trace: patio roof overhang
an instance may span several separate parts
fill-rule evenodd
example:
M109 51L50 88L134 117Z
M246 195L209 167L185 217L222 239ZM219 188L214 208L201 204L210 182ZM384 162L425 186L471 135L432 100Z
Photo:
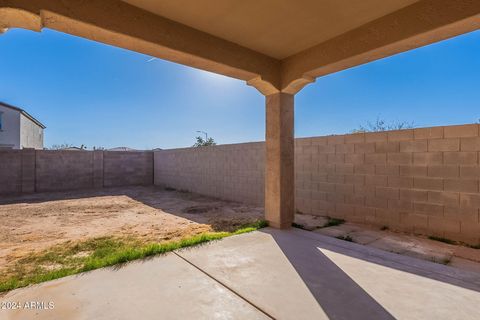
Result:
M0 0L0 29L18 27L38 31L45 27L164 59L244 80L266 95L278 92L295 93L317 77L375 60L474 30L480 28L480 2L473 0L327 0L323 1L305 0L294 1L288 0L241 1L231 0L188 0L166 1L144 0L61 1L57 0Z
M293 95L318 77L475 30L480 27L480 0L323 0L243 0L184 0L166 1L144 0L69 0L0 0L0 30L16 27L39 31L44 27L150 55L156 57L243 80L267 96L266 163L266 217L274 226L289 227L294 210L293 133Z

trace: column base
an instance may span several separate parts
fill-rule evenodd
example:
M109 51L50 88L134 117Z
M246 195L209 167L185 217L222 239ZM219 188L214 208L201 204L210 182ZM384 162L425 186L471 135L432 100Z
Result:
M292 227L292 223L284 222L273 221L269 221L267 220L269 227L275 228L278 229L290 229Z

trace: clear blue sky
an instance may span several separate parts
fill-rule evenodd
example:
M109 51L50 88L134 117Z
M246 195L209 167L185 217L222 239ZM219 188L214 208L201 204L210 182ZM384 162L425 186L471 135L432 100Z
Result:
M264 97L253 88L240 81L160 60L149 61L148 56L48 30L38 33L22 30L10 30L0 37L0 101L23 107L47 126L44 145L67 143L79 145L111 147L126 146L140 149L181 147L193 145L197 130L205 130L221 144L264 140ZM321 78L301 91L296 97L296 137L345 133L378 116L388 121L414 121L416 126L426 126L471 123L480 119L480 32L475 32Z

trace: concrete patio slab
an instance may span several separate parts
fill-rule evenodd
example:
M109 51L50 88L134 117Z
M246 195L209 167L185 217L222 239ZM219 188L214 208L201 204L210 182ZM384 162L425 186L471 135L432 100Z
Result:
M478 319L480 299L480 274L414 258L404 256L298 229L280 230L267 228L259 231L228 238L201 246L176 251L167 255L125 265L119 268L107 268L30 287L13 291L2 297L1 301L55 301L55 308L51 310L27 310L12 312L1 311L0 319L129 319L133 318L150 319L260 319L264 318L289 319Z
M402 253L403 255L435 262L438 263L448 264L452 258L452 252L450 251L441 250L434 246L430 247L423 244L421 245L416 245L409 247L406 251Z
M268 317L229 290L171 252L164 256L127 264L119 268L108 268L97 270L83 274L13 291L0 299L2 301L25 302L29 301L54 302L54 310L18 310L12 311L0 310L0 319L96 319L100 320L105 319L268 319Z
M387 228L380 228L365 224L348 222L340 225L329 227L322 227L314 229L301 227L300 229L312 231L315 233L327 236L346 240L385 251L421 259L442 264L445 264L468 271L480 272L480 250L474 246L470 246L461 243L451 244L436 240L430 239L424 236L410 233L404 233L397 231L392 231ZM296 214L295 219L299 216L305 221L317 221L318 217L308 214ZM313 224L307 224L308 226L313 227ZM327 217L319 217L327 220Z
M474 249L463 246L456 246L448 245L446 244L445 246L453 247L453 252L455 256L473 261L478 262L480 263L480 249Z
M375 241L368 244L368 246L386 251L396 253L403 254L408 251L416 245L413 239L407 236L399 235L389 235L391 236L381 238Z
M307 286L280 247L269 233L261 232L256 232L245 236L225 238L221 241L193 249L180 250L178 254L203 270L208 274L250 301L254 301L255 305L276 319L329 319L310 292Z
M291 230L297 235L312 239L313 243L302 245L305 256L308 246L314 246L332 262L356 284L362 289L363 293L373 298L374 302L396 319L478 319L479 314L477 306L480 302L480 277L478 273L465 271L448 266L392 253L349 242L341 241L314 233L300 230ZM319 263L314 263L315 259L310 258L310 270L305 271L297 258L288 259L296 264L296 268L306 282L310 289L329 316L334 318L338 315L331 314L326 307L328 299L325 293L325 284L330 287L335 285L336 281L319 277ZM350 310L354 308L355 315L339 315L340 319L367 319L378 318L369 315L373 304L367 305L356 305L355 301L361 298L358 292L350 293L343 300ZM273 235L278 243L287 243L292 242L289 234L285 233L281 235ZM349 291L348 287L353 288L354 284L348 284L344 289L343 295ZM330 272L328 279L335 277L335 273ZM318 284L324 280L323 288ZM378 319L389 319L384 315ZM347 260L352 264L347 267ZM315 288L322 288L317 293ZM316 272L317 277L310 276Z
M478 307L480 296L478 292L431 279L393 268L353 258L348 255L320 248L318 249L340 268L372 298L396 319L478 319L479 314Z
M349 223L344 223L339 225L330 227L322 228L313 231L313 232L333 237L338 237L347 235L353 232L362 231L361 227L355 224Z
M373 230L359 230L361 231L356 231L349 234L352 238L354 243L364 244L368 244L378 240L385 236L381 231Z
M195 250L179 253L185 258L244 297L253 301L275 318L281 319L318 318L311 316L311 302L294 313L291 306L298 306L298 297L302 292L297 281L299 276L327 316L332 319L478 319L477 305L480 301L480 278L477 274L465 272L446 266L382 251L300 230L281 231L269 229L242 237L233 237ZM286 262L297 271L297 276L292 277ZM262 283L261 288L255 284Z
M480 274L480 264L475 262L474 261L458 257L452 257L450 261L449 265L453 267L459 268L470 271Z

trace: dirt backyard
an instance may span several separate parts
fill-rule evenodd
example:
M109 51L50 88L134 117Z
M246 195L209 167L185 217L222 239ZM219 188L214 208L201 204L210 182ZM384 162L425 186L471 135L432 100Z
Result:
M0 199L0 274L20 260L59 244L78 242L100 237L134 238L143 242L159 242L178 239L210 231L232 231L243 225L263 218L263 209L232 202L228 202L184 192L153 187L127 187L77 192L46 193Z

